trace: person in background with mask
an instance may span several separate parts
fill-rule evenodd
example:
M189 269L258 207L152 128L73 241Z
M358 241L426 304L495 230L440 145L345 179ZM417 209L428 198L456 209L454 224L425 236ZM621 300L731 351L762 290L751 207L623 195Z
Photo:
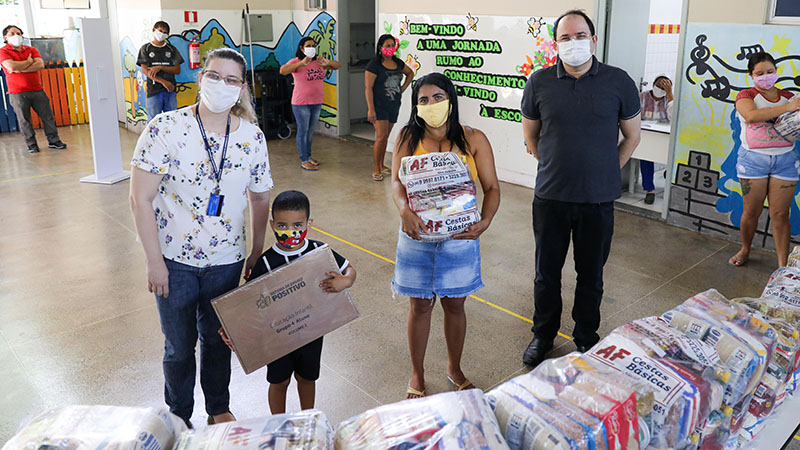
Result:
M340 63L316 54L316 42L310 37L304 37L299 42L295 57L280 68L280 75L292 74L294 81L294 88L292 98L292 109L295 116L297 127L297 134L296 141L302 169L310 171L318 170L319 162L311 157L312 143L313 134L320 116L324 95L324 81L326 74L326 70L339 70Z
M146 101L148 121L152 120L157 114L177 109L176 77L181 71L180 66L184 61L180 53L168 40L170 29L169 25L163 21L157 21L153 27L153 40L143 45L140 49L137 60L143 74L147 77L146 90L147 97Z
M672 120L673 100L672 81L665 75L660 75L654 79L652 90L647 90L639 94L642 120L646 120L657 121L663 123L668 123ZM645 191L645 204L653 204L655 200L654 171L654 162L640 159L640 167L641 171L643 188Z
M165 400L171 412L184 420L189 427L194 404L195 366L195 346L200 336L201 381L209 424L235 420L229 409L229 391L231 352L218 333L221 326L210 301L238 286L243 266L246 279L262 253L269 214L269 191L273 186L265 137L258 127L246 78L246 62L239 52L225 48L209 52L199 79L199 96L197 104L157 115L139 137L131 163L130 204L138 236L145 251L148 290L155 295L165 342L163 365L165 380ZM247 249L244 212L249 201L252 246L250 255L245 259Z
M390 33L379 36L375 58L370 61L365 70L365 96L368 108L368 120L374 125L376 136L373 146L373 158L374 164L371 178L375 181L382 181L385 175L391 174L391 170L384 165L384 160L389 136L394 125L397 121L402 95L411 83L414 75L413 70L396 57L397 45L396 39Z
M408 337L412 368L412 372L407 391L407 398L425 397L424 361L430 328L431 314L438 295L444 311L444 330L448 354L447 378L458 391L475 387L462 372L461 359L466 333L465 298L483 287L481 276L479 238L492 222L500 203L500 192L491 145L483 131L460 125L457 94L453 83L441 73L431 73L419 79L413 89L410 121L401 130L393 156L392 173L392 194L400 215L402 224L398 239L394 277L392 287L397 294L410 297L410 311L408 321ZM410 209L406 190L399 178L399 168L403 157L421 155L436 152L453 152L464 156L472 178L481 185L484 194L480 220L449 240L437 242L421 241L420 236L427 227L420 217Z
M562 310L561 276L571 239L577 278L572 316L576 323L573 334L578 351L585 351L599 341L600 305L603 294L603 267L610 253L614 224L614 201L621 196L621 167L626 164L640 140L640 107L637 86L623 70L601 63L593 55L598 40L591 20L582 10L571 10L560 16L553 25L559 59L556 65L534 72L527 81L521 105L524 136L528 153L538 160L538 170L532 209L535 252L533 338L524 353L523 362L530 366L537 366L552 347L559 330ZM621 129L624 139L618 140Z
M0 48L0 63L5 71L10 102L14 109L29 153L38 153L39 149L31 119L31 107L42 121L45 134L51 149L64 149L68 146L60 140L50 104L49 98L44 91L39 71L44 68L44 62L38 51L33 47L23 45L23 34L21 29L14 25L4 27L3 34L6 45Z
M800 164L794 144L781 136L774 128L775 119L782 114L800 110L800 97L775 86L778 76L775 59L769 53L761 52L750 55L748 62L748 73L756 87L741 90L737 96L735 105L740 125L736 141L740 143L737 155L736 167L742 194L743 208L740 225L742 247L729 261L730 265L741 266L747 263L752 243L764 205L764 200L768 199L772 231L779 267L787 266L790 247L791 227L789 220L791 204L794 200Z

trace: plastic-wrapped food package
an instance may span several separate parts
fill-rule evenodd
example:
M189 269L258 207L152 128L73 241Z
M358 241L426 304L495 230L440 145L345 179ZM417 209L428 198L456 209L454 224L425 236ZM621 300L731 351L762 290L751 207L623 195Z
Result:
M794 308L800 308L800 269L793 267L781 267L772 274L761 296L763 298L774 298L779 300Z
M581 357L600 370L611 370L636 380L642 380L650 384L654 389L654 401L651 447L660 449L671 448L681 449L691 445L695 430L706 417L700 417L702 392L682 373L676 371L675 366L665 364L650 356L651 351L633 340L619 333L613 332Z
M336 450L359 449L426 450L480 449L485 450L502 450L508 448L493 412L480 390L473 389L465 391L450 392L378 407L351 418L339 425L336 432L334 445Z
M423 241L432 241L447 240L450 236L463 232L466 228L480 220L476 197L476 188L466 163L464 157L452 152L442 152L402 158L399 177L406 189L410 209L426 224L426 232L420 234Z
M800 246L795 246L788 256L787 266L796 268L800 268Z
M171 450L178 440L180 433L187 428L181 419L173 415L163 408L143 408L104 406L68 406L47 411L35 417L2 447L3 450L92 450L99 449L132 450Z
M800 112L796 111L792 111L781 114L776 120L774 126L775 130L788 141L793 142L800 140Z
M175 450L326 450L333 447L333 428L325 415L317 410L308 410L299 413L274 415L269 417L250 419L220 424L184 432Z

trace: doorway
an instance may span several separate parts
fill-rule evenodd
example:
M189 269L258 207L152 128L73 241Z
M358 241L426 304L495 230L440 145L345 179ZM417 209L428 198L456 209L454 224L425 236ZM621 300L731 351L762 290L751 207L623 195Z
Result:
M367 121L367 107L364 93L365 81L364 74L366 66L375 53L377 0L348 0L346 9L340 8L340 22L341 30L350 37L342 40L343 47L340 74L340 92L339 96L340 110L340 135L371 143L375 140L374 126Z

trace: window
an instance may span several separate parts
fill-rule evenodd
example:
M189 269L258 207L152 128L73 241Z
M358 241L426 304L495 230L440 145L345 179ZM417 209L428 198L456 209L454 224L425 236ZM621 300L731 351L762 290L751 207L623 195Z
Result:
M305 0L305 1L306 10L325 10L326 8L326 0Z
M770 0L770 6L768 19L768 23L773 24L795 24L800 25L800 3L796 0Z

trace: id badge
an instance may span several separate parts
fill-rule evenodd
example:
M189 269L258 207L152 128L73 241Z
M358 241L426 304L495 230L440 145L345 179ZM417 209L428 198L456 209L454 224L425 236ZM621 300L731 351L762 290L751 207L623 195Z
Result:
M210 196L207 211L207 216L212 216L216 217L220 216L223 207L224 195L221 195L212 193Z

